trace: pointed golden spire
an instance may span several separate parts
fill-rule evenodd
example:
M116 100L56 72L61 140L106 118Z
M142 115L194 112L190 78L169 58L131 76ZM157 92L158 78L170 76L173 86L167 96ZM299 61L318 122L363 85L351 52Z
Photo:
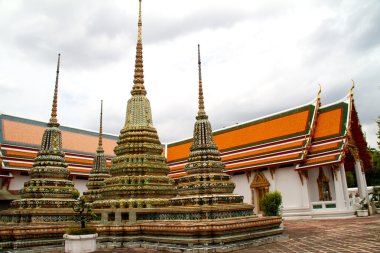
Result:
M197 120L198 118L198 117L202 117L206 116L206 114L204 104L203 90L202 83L201 66L200 50L200 46L198 43L198 63L199 81L199 95L198 99L199 104Z
M141 0L139 0L139 10L138 25L138 42L142 42L142 15Z
M352 85L350 89L350 96L353 96L353 91L355 87L355 83L353 79L352 81Z
M58 127L59 125L57 119L57 106L58 88L59 73L60 65L60 54L58 54L58 58L56 74L55 87L54 93L53 100L52 108L50 122L49 120L48 126L53 126Z
M97 150L98 154L100 152L104 152L102 145L102 139L103 135L102 137L103 129L102 125L103 113L103 100L101 100L101 104L100 119L99 136L98 146Z
M139 0L139 8L138 29L138 34L136 50L135 70L134 71L134 84L131 93L133 95L146 95L146 91L144 85L143 61L143 55L142 50L143 52L142 41L142 15L141 0Z

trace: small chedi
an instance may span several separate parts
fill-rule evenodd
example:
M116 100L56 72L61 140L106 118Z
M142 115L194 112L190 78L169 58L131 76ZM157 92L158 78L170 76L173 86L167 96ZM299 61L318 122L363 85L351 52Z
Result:
M205 111L201 72L200 47L198 44L198 60L199 82L199 104L198 113L194 127L193 141L190 150L191 151L185 169L187 175L178 179L178 184L177 188L179 196L172 199L173 206L195 206L214 207L222 205L223 210L213 209L209 215L212 217L231 217L253 215L253 205L243 204L243 197L232 193L236 185L231 181L230 176L223 171L225 165L221 160L220 153L213 140L211 124Z
M101 199L93 202L93 207L97 209L114 208L141 208L162 207L169 206L171 197L176 196L175 188L171 180L168 175L169 171L165 158L162 154L163 148L159 140L156 130L153 125L150 105L144 85L142 34L141 1L140 6L138 26L138 36L136 50L136 55L134 77L134 84L131 92L132 96L128 101L126 119L124 127L120 132L119 140L114 150L116 156L112 160L112 165L110 170L111 178L104 180L104 184L100 191L101 195Z
M196 212L200 217L210 219L254 216L253 211L253 206L243 203L243 196L233 194L235 185L231 180L230 176L223 171L225 166L221 160L220 153L213 139L211 124L205 111L202 81L200 53L200 47L198 44L198 61L199 83L198 112L194 128L193 139L187 164L185 166L186 176L179 178L177 186L178 196L172 199L172 206L180 206L195 207Z
M61 209L67 208L71 209L71 205L79 195L79 192L75 189L72 181L68 178L70 173L64 158L65 154L62 148L62 140L61 133L57 119L57 108L58 84L60 61L60 54L58 60L55 86L51 117L43 136L41 146L34 163L29 172L31 179L24 183L24 187L20 190L21 200L14 200L11 204L11 209L16 210L30 210L30 208L47 209ZM65 216L27 216L24 212L20 212L20 216L16 215L15 211L15 215L11 217L13 222L21 221L23 222L30 221L37 222L65 220Z
M51 117L43 135L41 146L33 165L29 172L31 179L24 183L24 187L20 191L21 199L15 200L11 203L11 208L0 212L0 249L7 248L26 248L38 246L62 245L62 235L71 222L71 218L74 212L71 207L77 200L79 193L74 187L73 183L69 178L69 173L68 164L64 161L65 154L62 149L62 139L57 118L58 85L60 62L60 55L58 55L58 60L55 87Z
M99 135L98 146L96 152L93 163L93 167L91 171L86 185L89 190L82 192L88 202L92 202L100 198L100 189L102 185L103 187L104 180L110 177L109 171L107 167L106 160L104 153L102 135L103 133L102 128L103 130L102 124L103 120L103 101L101 101L100 125L99 130Z

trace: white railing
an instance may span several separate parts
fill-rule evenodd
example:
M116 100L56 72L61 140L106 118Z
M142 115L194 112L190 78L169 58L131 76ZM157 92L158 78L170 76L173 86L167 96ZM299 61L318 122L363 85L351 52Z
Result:
M336 209L336 201L318 201L316 202L311 202L312 209L315 210L325 210Z

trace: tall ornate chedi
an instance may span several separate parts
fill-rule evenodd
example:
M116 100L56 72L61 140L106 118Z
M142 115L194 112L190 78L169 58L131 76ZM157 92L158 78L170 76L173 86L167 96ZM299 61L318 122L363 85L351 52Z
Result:
M205 111L202 82L200 51L200 47L198 44L198 61L199 83L198 112L194 126L193 141L190 151L188 162L185 166L185 171L189 175L179 178L177 188L179 196L173 199L173 205L217 205L236 204L240 205L243 201L243 196L233 194L235 184L231 181L230 176L223 171L225 165L221 160L220 152L213 139L211 125ZM242 215L249 215L253 214L252 206L244 204L244 208L248 208Z
M105 154L104 153L102 138L102 132L103 105L103 101L101 101L100 123L99 132L99 138L98 145L94 159L93 163L93 167L90 173L88 181L86 185L88 189L87 191L83 192L83 194L88 202L92 202L100 198L100 188L104 185L104 180L110 177L109 171L107 167Z
M29 208L51 208L56 209L69 208L72 202L75 202L79 194L72 181L68 179L70 173L68 169L68 165L64 158L65 154L62 148L62 139L57 118L58 85L60 64L60 53L58 59L54 94L51 117L46 129L43 135L40 149L34 162L33 166L29 172L31 179L24 183L24 187L20 191L21 199L13 201L10 206L14 208L24 209Z
M116 156L112 160L112 165L110 170L111 178L105 180L104 185L100 190L102 196L100 200L93 202L94 208L140 208L163 207L170 205L170 198L176 195L175 189L170 178L168 176L169 168L166 164L166 159L162 154L163 148L159 140L156 130L153 125L150 105L144 85L142 34L141 0L139 0L139 7L138 34L136 51L136 55L134 75L134 84L131 91L132 97L128 100L126 119L124 127L120 132L119 140L114 150Z

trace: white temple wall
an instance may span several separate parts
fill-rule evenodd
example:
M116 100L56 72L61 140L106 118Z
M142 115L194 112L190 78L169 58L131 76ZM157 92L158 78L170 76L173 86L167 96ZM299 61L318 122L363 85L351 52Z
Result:
M267 169L263 171L261 171L264 175L270 184L269 191L275 191L277 189L276 186L276 178L275 174L273 180L270 173L271 172ZM255 175L253 175L252 180L254 176Z
M290 167L276 169L275 177L276 179L276 186L277 190L281 192L283 204L284 209L290 209L303 207L302 206L304 196L301 190L302 186L298 173L298 172L294 171L294 166Z
M283 168L277 168L275 171L273 180L269 170L265 170L261 171L266 178L270 184L269 191L277 191L281 192L283 203L283 208L299 208L309 206L308 196L303 195L309 193L301 191L302 185L298 173L294 170L294 166ZM255 171L252 171L248 182L246 174L233 175L231 179L235 183L236 187L235 186L234 194L244 195L244 202L247 203L252 204L252 194L250 186L256 173ZM303 203L306 201L308 203Z
M74 178L73 180L74 186L80 193L80 195L83 195L83 191L86 191L87 190L86 183L89 181L86 179L80 179Z
M319 169L317 168L313 168L308 170L308 184L310 200L312 202L319 201L319 194L317 180L319 173Z
M250 182L248 182L246 174L240 174L238 175L233 175L231 178L232 180L235 184L234 194L238 194L244 196L244 203L247 203L251 204L252 200L252 196L251 192L250 187L251 180L252 182L253 175L251 176L250 181Z
M30 176L26 175L20 175L20 173L14 172L12 172L14 176L14 178L10 180L9 189L10 190L19 190L23 188L24 187L24 183L30 179Z

